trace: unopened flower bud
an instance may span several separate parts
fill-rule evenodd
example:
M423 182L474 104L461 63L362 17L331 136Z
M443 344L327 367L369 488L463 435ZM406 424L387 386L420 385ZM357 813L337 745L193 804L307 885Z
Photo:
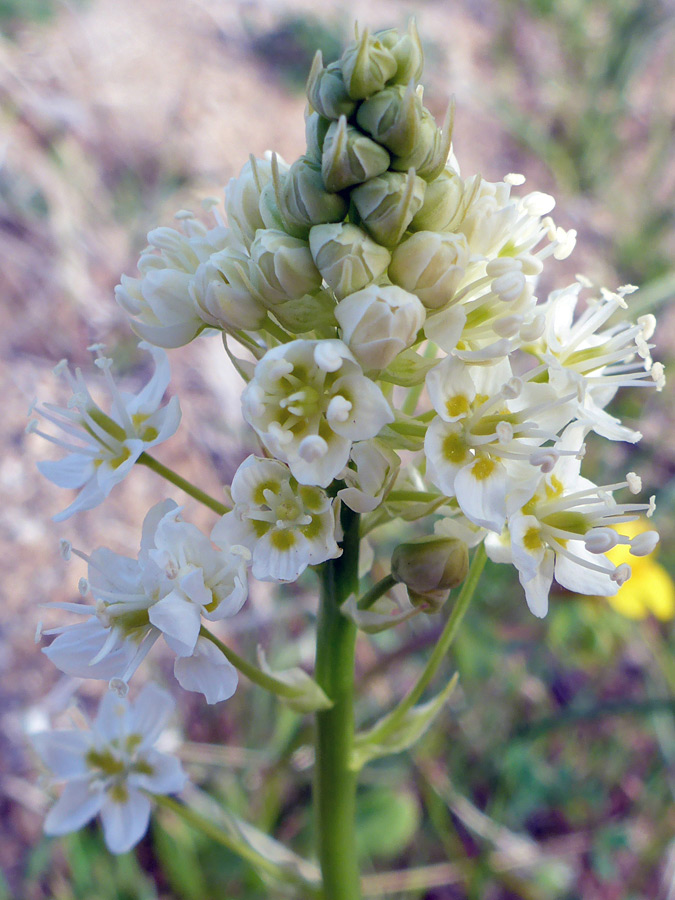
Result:
M322 152L325 136L331 121L321 115L317 112L311 112L305 116L305 132L307 148L306 156L316 163L321 163Z
M371 35L368 29L364 29L361 35L357 35L356 41L345 50L341 59L341 68L345 86L350 97L355 100L365 99L383 88L387 82L396 74L398 67L397 61L392 52L386 48L376 35Z
M419 34L414 19L410 19L407 32L402 35L395 29L379 32L375 36L393 55L398 66L395 73L390 80L396 83L408 84L411 80L416 83L421 76L423 70L424 56Z
M263 227L269 229L286 230L285 223L278 206L276 189L273 181L269 181L263 188L260 197L259 206L261 217L264 223ZM280 177L285 181L285 174Z
M305 157L301 157L291 167L282 185L277 185L277 202L284 221L297 237L306 237L312 225L329 222L341 221L346 215L348 203L341 195L326 191L320 166Z
M337 122L331 123L326 135L323 147L322 164L322 175L326 190L335 192L343 190L356 184L360 184L386 171L389 164L389 155L386 150L355 127L347 124L346 117L342 116Z
M328 119L337 119L342 115L350 116L354 111L356 104L348 93L343 78L340 63L333 63L324 69L321 51L317 51L308 77L307 88L307 97L312 108L322 116Z
M439 129L429 111L423 106L416 141L411 153L399 156L393 156L391 162L391 169L397 171L406 171L413 167L418 175L428 181L435 179L444 169L448 159L452 138L452 125L454 113L454 107L452 101L448 108L443 128Z
M284 232L271 229L258 231L251 247L251 281L255 288L266 303L274 305L289 300L302 297L319 289L321 285L321 276L315 265L307 242L290 236Z
M423 202L426 184L411 168L407 175L395 172L386 172L353 189L351 196L364 225L377 242L388 247L396 246L408 227L413 217L419 210Z
M446 168L432 181L428 182L422 207L414 217L410 227L412 231L428 230L433 231L450 231L462 218L464 211L464 183L459 174L450 168Z
M406 89L403 85L391 85L378 92L359 105L356 118L359 126L381 144L398 156L405 156L413 152L418 136L423 113L422 103L411 80Z
M469 260L469 247L463 234L441 233L420 230L402 242L393 252L388 274L392 282L417 295L427 309L438 309L447 305L452 299L463 276Z
M339 300L369 285L386 271L392 256L389 251L375 242L361 229L354 225L346 223L332 223L313 226L310 232L309 239L310 249L315 263L324 279L331 288Z
M381 370L391 363L396 356L414 343L418 332L425 320L425 310L418 298L399 287L391 285L381 286L371 285L363 290L351 294L340 302L335 309L335 316L342 330L342 338L365 370Z
M251 155L249 160L243 167L238 177L230 179L225 192L225 206L230 227L235 231L245 245L249 247L255 235L256 229L266 227L260 211L260 199L263 189L271 180L271 164L267 160L257 159Z
M233 249L227 249L213 255L208 261L200 265L190 286L190 294L204 321L210 324L227 329L255 330L261 326L266 317L266 310L252 294L247 283L247 275L250 259L243 253Z
M431 607L431 611L437 611L444 604L450 591L463 581L468 571L468 549L466 543L457 539L434 536L429 536L409 541L398 546L394 551L391 563L391 569L393 577L407 586L409 598L413 604Z

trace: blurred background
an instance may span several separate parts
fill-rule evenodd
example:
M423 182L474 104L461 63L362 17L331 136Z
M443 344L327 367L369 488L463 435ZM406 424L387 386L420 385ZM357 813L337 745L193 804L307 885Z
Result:
M58 842L40 835L46 801L25 736L74 700L89 710L104 686L61 677L34 645L36 626L63 620L39 604L73 599L84 564L63 562L57 551L60 536L87 552L101 545L135 556L144 513L162 496L186 499L143 469L115 489L104 507L55 525L49 518L65 506L66 497L36 472L35 460L56 455L39 438L23 436L30 401L66 399L51 370L62 356L90 371L89 343L105 341L124 382L135 389L150 373L112 292L122 272L133 275L148 230L221 190L251 154L274 149L290 162L304 150L303 85L315 48L335 59L350 38L353 18L377 28L403 25L415 14L427 55L425 100L439 118L451 92L457 100L455 147L463 172L496 181L509 172L523 172L530 187L557 197L556 223L579 231L578 247L545 287L563 287L579 272L611 288L629 282L643 286L630 300L631 315L657 313L656 354L668 367L675 353L675 212L673 0L400 0L307 2L199 0L0 0L0 322L2 422L0 461L0 554L2 573L0 630L0 900L201 900L269 897L258 876L163 810L135 854L113 859L105 851L96 826ZM644 561L617 603L556 593L545 622L531 617L509 567L491 566L444 672L461 671L460 687L439 724L413 751L370 766L363 774L358 829L370 896L424 900L672 900L675 896L675 664L673 627L675 415L669 388L661 395L633 392L618 397L617 411L646 435L638 448L598 441L588 451L586 475L607 484L636 469L658 501L656 523L663 536L657 562ZM243 683L233 699L214 708L176 689L169 661L157 655L154 672L178 697L186 767L231 810L309 855L311 761L309 724ZM157 456L217 496L252 446L239 415L240 384L217 339L203 338L171 354L174 386L184 409L183 427ZM316 585L310 574L276 599L258 584L249 603L225 634L247 656L262 642L275 666L310 661ZM371 719L405 690L442 627L438 615L359 642L358 657L362 722ZM213 517L188 500L185 517L208 529ZM390 871L413 868L405 884Z

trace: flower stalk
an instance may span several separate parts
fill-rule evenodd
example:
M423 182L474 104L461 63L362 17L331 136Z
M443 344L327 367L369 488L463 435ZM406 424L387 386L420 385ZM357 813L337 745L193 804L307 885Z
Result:
M354 823L355 811L356 774L349 767L354 731L353 701L354 693L354 654L356 626L340 612L341 603L358 587L359 516L344 506L342 511L343 555L324 564L321 575L321 593L316 646L316 681L333 702L331 709L319 711L316 716L316 752L314 802L319 857L323 878L325 900L359 900L360 894Z

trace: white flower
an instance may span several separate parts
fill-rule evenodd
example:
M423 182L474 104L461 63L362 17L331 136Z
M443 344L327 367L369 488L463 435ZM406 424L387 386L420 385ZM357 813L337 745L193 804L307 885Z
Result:
M376 439L354 443L350 457L356 468L346 467L340 476L348 487L339 490L337 496L350 508L356 512L364 514L372 511L380 505L385 495L391 488L399 470L400 460L396 453Z
M257 579L265 581L294 582L308 565L315 565L338 556L342 553L336 541L336 509L327 494L321 488L298 484L286 465L278 461L250 456L239 467L232 480L231 491L235 505L232 511L225 514L213 529L212 538L216 543L244 545L252 552L252 573Z
M626 565L615 566L604 554L620 543L631 544L631 552L638 556L651 551L658 539L656 532L650 532L647 540L636 540L634 549L630 539L617 533L612 526L634 519L651 508L648 504L618 503L612 495L616 489L636 487L634 480L599 487L580 475L581 454L573 452L580 447L584 434L584 428L575 423L567 428L555 450L561 454L549 473L543 476L533 496L522 506L516 506L507 518L508 534L486 537L486 550L494 562L510 562L517 568L529 608L536 616L543 617L547 612L549 591L554 576L558 583L569 590L580 594L610 596L630 577L630 567Z
M546 306L546 325L539 352L549 367L549 380L560 389L576 390L579 397L579 417L597 433L608 439L635 442L641 438L640 433L622 424L619 419L604 410L620 387L663 387L661 371L652 362L648 340L653 334L655 323L653 316L642 317L636 325L625 321L606 327L608 320L626 305L622 290L615 294L604 290L600 299L590 301L583 313L574 320L582 284L574 283L566 288L552 293Z
M404 350L414 343L426 317L424 306L414 294L394 285L371 286L351 294L339 302L335 309L335 316L340 326L343 340L350 348L358 362L367 370L380 370L385 368Z
M498 532L504 527L507 509L507 494L520 498L521 505L532 495L540 474L530 458L542 443L556 440L558 434L573 416L568 397L560 397L551 386L531 381L539 370L531 370L526 380L513 376L508 359L489 365L469 365L455 357L448 357L430 371L426 379L428 392L438 416L431 422L424 439L428 479L449 497L455 497L463 513L476 525Z
M103 698L91 729L45 731L33 735L32 740L41 759L54 776L53 781L66 783L60 797L47 815L43 830L50 835L62 835L79 829L96 816L100 815L107 847L113 853L125 853L141 840L148 827L152 800L146 794L170 794L182 791L187 779L179 761L174 757L153 748L174 709L174 702L166 692L149 683L141 692L133 704L109 691Z
M120 391L110 374L111 360L99 354L95 364L103 371L112 402L107 414L96 404L86 386L80 368L73 375L63 360L54 371L66 376L74 393L65 408L47 403L33 407L36 413L62 430L67 439L55 437L38 430L33 419L27 428L70 452L63 460L38 462L38 470L51 481L63 488L80 489L77 498L65 510L54 517L54 521L62 521L80 510L89 510L100 504L110 492L131 470L142 453L172 436L179 425L181 414L178 398L174 397L162 408L160 403L169 383L170 375L168 359L163 351L141 343L140 347L148 350L154 358L155 372L148 384L136 395Z
M228 231L216 212L216 227L209 229L189 212L177 213L186 233L167 227L158 227L147 234L149 246L142 253L138 263L141 278L133 278L123 275L115 291L116 300L128 314L133 317L132 327L141 338L157 346L172 348L188 343L205 327L205 322L191 295L191 289L196 271L212 254L237 244L237 238Z
M207 537L194 526L179 519L180 510L173 501L167 500L154 506L145 517L139 559L123 557L105 548L98 549L88 557L78 551L73 551L88 561L88 585L97 604L94 608L85 604L59 604L64 610L89 617L84 623L56 628L50 633L59 635L44 652L60 670L78 677L129 680L158 638L162 636L176 655L174 674L184 689L202 691L210 704L226 699L233 694L237 684L237 671L220 653L205 646L208 640L200 636L201 619L218 620L238 613L247 596L245 561L249 554L243 547L215 549Z
M289 465L291 472L299 483L327 487L347 463L352 442L372 438L395 418L379 387L365 376L347 346L340 340L296 340L269 350L256 366L254 376L242 395L243 414L272 454Z

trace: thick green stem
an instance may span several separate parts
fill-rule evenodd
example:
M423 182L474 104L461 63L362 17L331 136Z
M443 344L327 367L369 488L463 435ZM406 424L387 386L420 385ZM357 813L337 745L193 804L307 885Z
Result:
M355 836L355 807L356 775L349 767L354 731L353 713L355 625L340 612L340 605L358 586L359 517L343 505L342 524L344 530L343 555L324 564L322 571L322 588L317 630L316 665L315 679L334 704L330 709L318 712L316 718L316 752L314 798L319 858L322 872L325 900L357 900L361 898Z
M138 459L137 462L149 468L218 514L223 515L230 510L230 507L222 503L209 495L144 451Z

